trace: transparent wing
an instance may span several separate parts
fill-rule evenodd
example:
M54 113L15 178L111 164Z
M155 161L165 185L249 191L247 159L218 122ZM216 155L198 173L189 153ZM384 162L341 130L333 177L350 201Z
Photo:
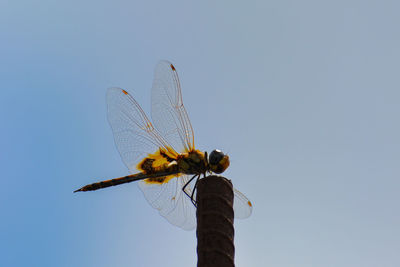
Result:
M178 75L173 65L167 61L160 61L156 67L152 90L152 105L151 114L154 125L167 142L179 153L186 151L190 151L194 149L194 136L192 127L187 113L183 104L181 89Z
M251 215L252 211L252 204L246 196L236 189L235 188L233 189L234 193L234 202L233 206L235 218L243 219L248 217Z
M153 126L139 105L134 99L134 98L121 88L110 88L107 92L108 115L108 119L112 129L114 136L115 143L123 161L130 171L134 172L136 169L136 164L150 153L154 153L160 147L168 147L168 145Z
M191 202L189 197L182 191L183 186L190 180L190 176L184 175L171 179L168 183L160 184L150 184L145 181L139 181L139 186L144 193L145 197L152 207L158 210L160 214L167 219L170 223L179 227L185 230L193 230L196 226L196 211L194 206ZM186 191L189 195L192 192L188 185Z
M120 88L110 88L107 93L108 113L108 119L113 132L116 145L123 161L130 171L136 172L136 164L150 153L153 153L161 147L172 149L169 144L153 126L137 102L124 90ZM139 186L149 203L161 213L169 222L186 230L194 229L196 225L195 209L189 198L183 193L182 188L189 179L186 175L173 178L166 183L160 184L150 183L146 183L146 180L139 181ZM186 192L191 192L189 186Z

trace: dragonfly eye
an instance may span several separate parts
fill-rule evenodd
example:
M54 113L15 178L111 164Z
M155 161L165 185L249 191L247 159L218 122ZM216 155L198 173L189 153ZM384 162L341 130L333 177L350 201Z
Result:
M221 173L224 172L229 165L229 156L225 155L222 151L218 150L214 150L210 153L209 158L209 162L210 168L213 172L217 173Z
M218 164L218 162L222 160L224 156L224 153L222 151L218 150L214 150L210 153L209 158L209 163L214 165Z

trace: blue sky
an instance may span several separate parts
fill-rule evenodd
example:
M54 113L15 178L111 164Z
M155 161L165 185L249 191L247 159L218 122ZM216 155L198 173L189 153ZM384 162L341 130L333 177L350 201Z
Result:
M154 66L161 59L168 59L175 64L181 79L184 100L194 128L197 148L209 151L217 147L229 153L232 164L225 174L255 205L250 219L235 221L236 266L295 266L388 267L400 265L400 180L400 125L400 87L399 72L400 52L399 3L395 1L87 1L6 1L0 2L0 120L2 127L0 135L2 182L0 189L0 266L196 266L196 232L187 232L171 225L148 205L138 187L130 184L92 193L72 194L73 190L90 182L127 175L128 171L119 158L106 117L105 93L108 87L119 86L129 91L148 113Z

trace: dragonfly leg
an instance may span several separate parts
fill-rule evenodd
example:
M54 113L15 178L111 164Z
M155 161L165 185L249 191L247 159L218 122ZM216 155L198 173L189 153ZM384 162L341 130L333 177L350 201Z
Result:
M195 207L197 207L195 201L193 199L193 191L191 195L188 194L185 189L192 181L194 179L197 177L198 177L200 176L196 174L196 175L193 176L182 188L183 192L187 195L186 196L190 198L192 203L193 203ZM196 185L198 180L197 178Z
M194 198L194 194L197 188L198 183L200 176L200 175L198 176L193 189L192 193L190 197L192 202L197 209L197 204L195 199Z
M195 199L194 198L194 194L197 188L198 183L201 175L198 175L197 179L194 186L191 196L191 198L190 196L192 202L197 209L197 203ZM206 173L204 173L204 178L206 177ZM207 156L207 151L206 154Z

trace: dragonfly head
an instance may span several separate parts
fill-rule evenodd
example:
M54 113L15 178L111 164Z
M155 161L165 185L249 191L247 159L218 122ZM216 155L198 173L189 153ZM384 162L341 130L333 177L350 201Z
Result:
M219 174L225 171L228 167L230 163L229 158L229 156L224 154L222 151L218 150L213 150L210 154L208 160L211 171L212 171L215 173Z

